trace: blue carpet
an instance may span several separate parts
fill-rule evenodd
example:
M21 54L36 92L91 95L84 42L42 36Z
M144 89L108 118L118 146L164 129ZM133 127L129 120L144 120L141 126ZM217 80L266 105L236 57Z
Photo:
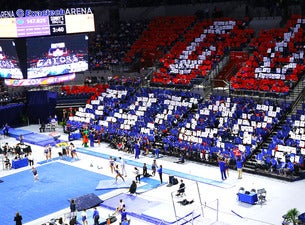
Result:
M92 172L58 162L54 162L42 165L37 167L39 174L39 181L35 182L33 180L33 176L30 169L14 174L0 178L4 181L0 185L1 189L0 196L1 201L0 208L0 218L1 224L9 225L14 224L12 219L17 211L19 211L23 217L23 223L29 222L63 209L69 206L69 199L90 193L94 193L98 196L105 193L109 192L109 190L95 190L98 181L102 179L109 179L109 177L101 174Z
M196 176L190 174L163 168L163 173L174 176L180 177L182 178L196 181L210 185L216 186L222 188L230 188L234 186L235 184L230 183L226 181L219 180L215 180L207 178ZM110 155L99 152L91 151L90 149L82 148L77 148L77 151L81 153L87 154L102 158L109 159ZM143 165L142 163L135 160L131 160L125 159L126 164L138 167L142 167ZM152 165L147 165L148 168L152 167L150 166Z

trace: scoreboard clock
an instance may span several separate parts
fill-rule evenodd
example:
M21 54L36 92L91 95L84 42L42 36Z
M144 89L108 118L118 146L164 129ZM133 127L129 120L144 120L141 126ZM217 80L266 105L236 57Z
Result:
M50 16L49 18L50 30L50 34L53 35L62 35L66 34L66 29L65 16Z

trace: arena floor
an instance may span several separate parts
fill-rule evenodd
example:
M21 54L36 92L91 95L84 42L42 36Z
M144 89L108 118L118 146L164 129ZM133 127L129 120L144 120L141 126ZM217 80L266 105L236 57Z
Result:
M213 224L234 225L238 224L243 225L264 225L262 224L276 225L281 224L283 220L282 216L291 208L297 208L300 213L305 212L305 196L304 194L305 180L298 181L293 183L275 179L263 177L256 175L243 173L243 179L237 179L237 172L230 169L228 179L222 181L218 167L187 161L183 164L174 164L175 158L165 156L157 159L158 165L162 164L164 169L163 179L166 184L144 189L144 184L141 184L137 189L142 190L140 194L133 196L139 201L129 204L138 204L138 207L129 207L132 211L128 212L128 205L126 206L132 225L157 224L148 219L143 220L137 216L145 213L151 217L158 218L168 224ZM134 159L133 155L110 148L107 143L103 143L99 146L89 147L84 152L81 140L73 141L78 150L78 154L79 160L72 162L64 162L74 166L110 177L114 177L110 170L107 156L112 156L118 158L120 155L126 162L127 175L126 180L133 180L135 176L133 172L135 165L140 167L144 162L151 166L153 158L148 156L140 156L140 159ZM237 194L241 186L246 190L265 188L266 192L266 201L261 204L259 203L252 205L238 201ZM55 212L27 223L24 225L39 225L47 222L54 218L65 217L69 211L69 206L67 202L67 205L63 205L61 210ZM98 197L113 205L118 197L116 196L126 195L128 188L117 188L115 185L111 191ZM174 197L179 185L167 186L169 175L174 175L179 179L183 179L186 185L186 195L182 197ZM42 165L37 163L44 161L45 157L43 147L35 145L31 145L35 163L38 169ZM25 170L30 170L29 166L24 168L8 170L1 168L0 174L0 178L15 173L19 173ZM113 213L112 207L98 206L102 219ZM14 145L19 142L14 138L10 138L1 136L0 142L2 146L6 141L10 145ZM184 199L193 200L195 202L187 206L183 206L178 202ZM60 133L60 140L67 141L68 139L67 135L63 133L61 128L57 128L57 132ZM38 125L31 125L23 128L22 129L38 132ZM59 147L53 147L52 152L54 158L58 158L58 153L62 149ZM151 178L159 181L158 175ZM114 225L119 224L120 216L118 216L118 220ZM87 185L82 183L80 178L79 185ZM187 214L191 215L184 219ZM14 215L11 215L13 224L13 219ZM50 133L44 133L46 136ZM14 199L11 200L13 205ZM89 210L88 215L92 212ZM46 201L46 208L48 204Z

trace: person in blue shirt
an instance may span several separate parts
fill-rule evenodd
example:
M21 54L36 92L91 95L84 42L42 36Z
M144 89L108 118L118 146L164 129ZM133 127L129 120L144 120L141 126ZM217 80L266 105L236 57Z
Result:
M89 137L90 143L90 147L94 147L94 133L91 131L90 130Z
M121 222L125 221L127 218L127 211L126 213L125 208L123 208L121 212Z
M157 171L159 175L161 185L163 182L162 173L163 175L162 165L160 165Z
M8 136L9 131L9 127L10 128L8 124L6 123L3 128L3 134L4 136Z
M241 158L242 157L237 157L236 162L236 166L238 174L238 179L242 179L242 174L243 162Z
M95 206L93 214L94 225L99 225L99 219L100 215L99 217L99 212Z
M134 146L135 152L135 159L139 159L140 153L140 143L138 140Z
M159 148L156 148L155 151L155 157L158 158L159 158Z
M277 159L273 156L271 160L271 165L270 170L271 172L276 171L276 170L278 163Z
M223 180L227 179L226 174L225 162L223 158L219 157L218 159L219 169L220 167L221 176L222 180Z

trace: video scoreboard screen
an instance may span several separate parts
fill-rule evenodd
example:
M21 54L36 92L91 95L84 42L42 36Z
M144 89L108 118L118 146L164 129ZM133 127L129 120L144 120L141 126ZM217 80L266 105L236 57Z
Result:
M9 86L21 86L51 84L73 80L77 73L88 70L88 37L87 33L95 31L94 15L91 8L70 8L64 9L34 11L29 9L18 9L14 11L0 11L0 77L5 78L5 84Z
M71 36L41 37L31 38L27 40L27 78L30 79L43 77L54 76L73 73L80 72L88 70L88 36L84 34L69 35Z
M0 38L20 38L40 36L49 36L91 32L95 31L94 15L90 8L72 8L70 9L49 10L37 11L25 10L19 9L15 11L0 11Z
M4 40L0 40L0 77L7 78L18 79L22 79L23 77L22 71L21 71L20 67L20 63L18 59L14 40L6 40L2 39Z

